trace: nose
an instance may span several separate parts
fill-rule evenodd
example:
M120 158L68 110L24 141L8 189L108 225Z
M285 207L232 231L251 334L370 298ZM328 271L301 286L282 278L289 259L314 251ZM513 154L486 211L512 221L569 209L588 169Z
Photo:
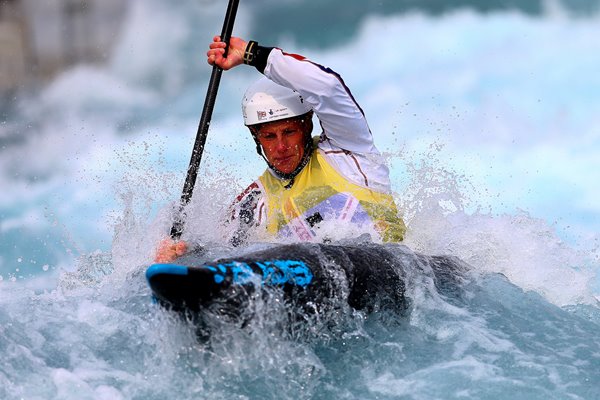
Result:
M280 152L284 152L289 149L289 144L288 139L284 136L286 135L278 135L275 147L276 150Z

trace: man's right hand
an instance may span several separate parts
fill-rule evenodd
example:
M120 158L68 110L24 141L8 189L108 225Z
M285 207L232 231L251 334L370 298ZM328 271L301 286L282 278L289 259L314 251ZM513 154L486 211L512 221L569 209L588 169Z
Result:
M175 241L170 238L164 238L160 243L157 249L154 262L159 263L168 263L173 261L177 258L183 255L187 252L188 247L186 242L182 241Z

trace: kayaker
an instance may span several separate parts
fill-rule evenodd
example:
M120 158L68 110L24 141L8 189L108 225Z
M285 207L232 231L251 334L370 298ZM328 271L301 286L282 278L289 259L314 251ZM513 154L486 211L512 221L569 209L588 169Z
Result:
M391 193L389 171L374 143L372 135L363 112L340 76L332 70L296 54L288 54L278 48L264 47L253 41L248 42L236 37L231 37L227 57L223 57L226 44L216 35L207 52L209 64L228 70L243 64L255 67L264 76L248 88L242 100L243 119L256 144L256 151L265 159L268 169L235 199L227 224L230 243L240 245L253 235L297 241L322 240L332 236L326 226L332 226L336 229L345 224L355 229L355 234L368 233L385 242L399 242L404 238L405 226L399 215ZM156 261L163 262L172 260L186 251L185 242L174 242L167 239L159 246ZM322 131L319 137L312 138L313 113L317 115Z

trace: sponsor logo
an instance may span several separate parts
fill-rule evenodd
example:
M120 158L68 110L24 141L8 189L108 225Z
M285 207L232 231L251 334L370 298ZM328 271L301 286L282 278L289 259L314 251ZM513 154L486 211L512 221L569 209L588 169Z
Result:
M224 282L228 276L233 284L244 284L255 282L260 278L261 285L274 286L280 286L285 284L289 284L304 287L308 286L312 282L313 276L312 271L303 261L295 260L269 260L267 261L258 261L250 263L240 262L236 261L214 265L207 265L206 268L214 272L214 281L219 284Z
M266 118L267 114L265 111L257 111L257 117L259 121L262 120L264 120Z

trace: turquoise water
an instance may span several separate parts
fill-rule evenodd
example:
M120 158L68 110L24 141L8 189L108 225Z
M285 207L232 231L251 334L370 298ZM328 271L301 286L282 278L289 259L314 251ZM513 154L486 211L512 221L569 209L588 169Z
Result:
M410 2L323 2L320 8L307 2L242 2L235 33L303 54L340 72L365 110L380 149L388 156L396 198L410 227L405 244L419 253L454 255L472 267L458 295L441 292L427 283L428 276L416 272L410 285L411 308L405 317L346 312L332 317L333 327L316 323L295 335L276 329L285 310L275 304L259 304L261 321L247 330L227 323L209 346L195 342L193 328L152 306L142 272L152 258L153 245L169 230L172 205L181 190L210 71L204 63L205 44L221 27L224 4L186 1L168 6L157 1L133 1L116 47L103 66L77 66L33 93L20 93L1 106L0 153L0 398L114 399L145 398L390 398L596 398L600 396L598 326L600 201L600 76L600 19L597 2L485 2L423 3L417 8ZM239 104L242 92L258 74L248 68L224 73L196 194L188 211L187 240L205 243L216 253L224 251L218 226L228 204L264 167L242 125Z

